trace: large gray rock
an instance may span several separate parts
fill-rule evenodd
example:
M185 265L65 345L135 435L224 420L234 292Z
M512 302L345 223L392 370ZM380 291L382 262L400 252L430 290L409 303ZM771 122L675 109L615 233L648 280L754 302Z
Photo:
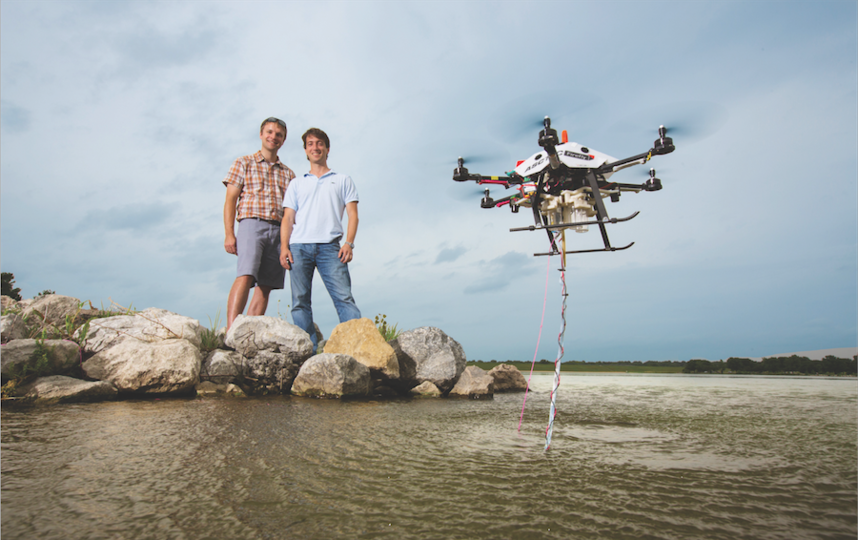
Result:
M513 392L522 392L526 390L527 386L527 381L519 370L514 366L510 364L501 364L489 370L488 375L492 377L494 381L494 393Z
M99 353L128 340L140 345L148 343L155 343L167 340L187 340L199 349L201 342L202 327L197 320L170 312L159 308L149 308L131 315L120 315L90 320L85 349L89 353ZM74 336L79 338L80 329Z
M267 316L250 316L238 315L226 335L225 344L249 359L256 356L259 351L268 351L287 355L290 361L300 364L312 355L312 342L309 335L300 328L281 319Z
M442 330L432 327L423 327L401 333L398 337L390 342L397 356L400 369L400 380L411 388L425 381L432 382L442 393L450 390L464 370L467 362L464 351L459 343L445 334Z
M122 393L167 394L182 394L192 392L199 379L201 360L200 351L191 341L183 339L171 339L155 342L142 342L135 339L128 339L98 353L82 364L87 376L99 380L109 381Z
M225 344L233 348L242 356L240 377L248 380L253 387L274 391L288 392L300 367L312 354L312 343L308 334L298 327L278 318L263 316L248 316L238 315L226 335Z
M66 334L66 318L70 317L73 322L76 318L82 305L80 300L72 297L53 294L49 294L37 298L27 307L23 309L22 316L28 328L33 329L40 333L44 330L47 337L60 337Z
M0 343L7 343L10 341L23 339L27 337L27 330L22 317L19 313L11 313L6 315L0 316Z
M76 366L80 360L80 348L76 343L65 340L50 340L20 339L2 345L0 356L0 370L4 378L11 376L13 371L20 373L25 369L30 372L42 371L41 375L53 375L64 374Z
M202 363L200 376L201 380L205 380L210 381L216 384L225 384L235 380L246 372L245 359L242 355L235 351L229 351L220 349L216 349L208 354Z
M392 347L385 340L373 322L366 318L360 318L341 323L334 328L323 349L325 353L346 354L354 358L369 368L374 376L378 376L382 379L398 379L400 375L398 359Z
M480 399L493 397L494 389L494 380L487 372L476 366L468 366L464 371L448 395L454 397L468 397L472 399Z
M370 369L351 356L343 354L323 353L312 357L303 364L292 386L291 392L295 395L309 397L319 397L334 398L367 396L371 391Z
M117 398L118 391L114 385L105 381L90 382L63 376L50 376L37 379L29 388L24 398L42 402L46 401L57 402L102 401Z

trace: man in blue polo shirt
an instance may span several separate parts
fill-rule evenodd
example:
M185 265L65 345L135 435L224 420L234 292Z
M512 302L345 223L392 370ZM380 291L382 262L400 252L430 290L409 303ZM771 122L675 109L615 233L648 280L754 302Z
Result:
M347 265L352 259L358 223L358 193L351 178L333 171L327 166L330 144L328 136L319 128L311 128L302 136L305 152L311 165L309 173L292 180L283 200L284 216L281 226L280 264L289 271L292 295L292 315L294 323L310 335L315 350L317 343L311 307L311 290L314 271L317 269L334 303L340 322L362 317L351 293L351 283ZM343 235L342 218L344 209L348 216L348 227L345 234L346 242L339 246Z

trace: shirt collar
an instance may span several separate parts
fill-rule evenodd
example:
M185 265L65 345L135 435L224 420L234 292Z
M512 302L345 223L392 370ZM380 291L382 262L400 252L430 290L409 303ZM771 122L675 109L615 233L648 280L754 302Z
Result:
M317 178L320 180L326 177L331 175L336 174L334 170L330 170L324 174L320 177L316 177L316 176L309 172L305 173L303 177L310 177Z
M260 163L265 161L265 159L261 151L257 151L254 155L254 158L257 163ZM284 166L282 162L280 160L278 155L276 162L272 163L272 165L278 165L282 167Z

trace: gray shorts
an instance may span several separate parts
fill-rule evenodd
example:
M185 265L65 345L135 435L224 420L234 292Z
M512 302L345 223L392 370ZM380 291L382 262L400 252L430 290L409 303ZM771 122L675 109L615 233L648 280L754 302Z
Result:
M259 285L276 289L284 289L286 270L280 265L280 225L275 222L271 222L255 218L245 218L239 222L236 236L237 244L237 276L252 276L254 280L253 286Z

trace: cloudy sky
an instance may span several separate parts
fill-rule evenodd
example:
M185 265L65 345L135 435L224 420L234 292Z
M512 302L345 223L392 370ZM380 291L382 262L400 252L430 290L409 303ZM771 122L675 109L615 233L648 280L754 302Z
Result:
M106 306L161 307L208 323L220 310L222 322L236 261L223 250L223 178L234 158L259 149L258 123L274 114L291 128L280 157L300 174L307 170L299 135L313 125L330 133L332 169L353 176L360 193L360 226L351 270L357 302L365 317L384 313L402 329L436 325L463 344L469 359L532 359L547 294L540 358L555 359L560 318L559 259L532 256L547 249L545 233L508 231L532 223L529 214L479 208L480 188L450 180L457 155L473 158L471 172L501 174L537 151L537 124L546 114L575 141L621 159L650 149L659 123L674 128L676 152L614 175L615 181L642 182L651 164L665 187L657 193L628 194L607 209L614 218L641 211L635 220L608 228L613 245L636 244L627 251L569 256L567 263L568 304L565 360L713 359L856 346L858 287L858 126L856 2L837 2L183 2L4 2L0 6L0 187L3 272L13 272L25 298L47 289ZM314 295L316 320L327 336L337 321L330 299L318 280ZM287 314L291 297L287 288L272 295L269 315ZM598 247L600 236L569 233L570 250Z

